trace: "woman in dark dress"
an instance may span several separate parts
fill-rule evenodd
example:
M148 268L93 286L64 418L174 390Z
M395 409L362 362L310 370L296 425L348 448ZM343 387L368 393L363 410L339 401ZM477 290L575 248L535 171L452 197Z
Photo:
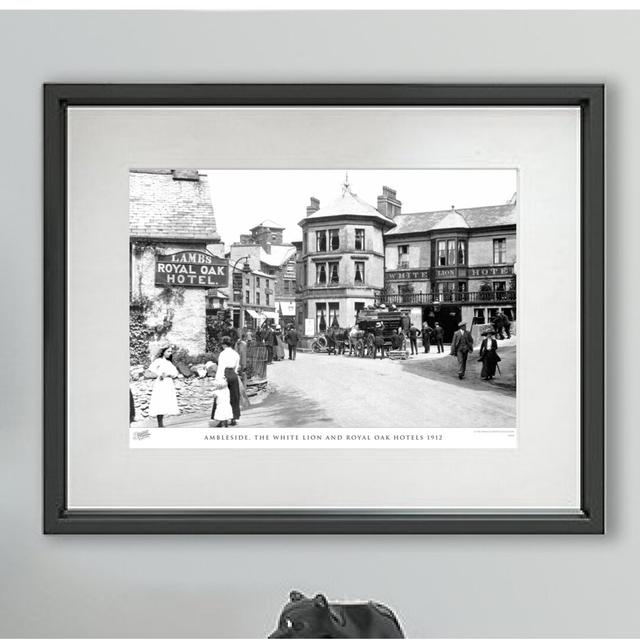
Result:
M497 364L501 359L497 353L497 342L493 337L496 333L493 331L488 331L481 334L484 338L480 347L480 355L479 359L482 363L481 378L484 380L491 380L495 375Z

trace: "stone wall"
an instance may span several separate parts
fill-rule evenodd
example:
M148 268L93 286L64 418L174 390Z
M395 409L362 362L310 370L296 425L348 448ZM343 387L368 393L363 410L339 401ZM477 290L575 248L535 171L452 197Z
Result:
M141 310L144 324L149 328L149 350L150 358L154 357L160 345L169 342L191 354L198 354L206 351L206 288L174 287L161 287L155 285L155 266L157 254L169 254L188 249L205 250L205 244L201 246L157 243L155 244L137 244L132 252L131 285L132 305ZM131 344L138 340L139 331L135 333L133 323L130 328L130 338ZM139 363L132 360L131 364Z
M191 378L178 378L174 380L179 408L182 414L195 413L210 410L213 402L213 377L207 377L201 378L193 377ZM136 411L136 420L138 421L148 417L148 408L154 381L155 380L143 378L130 383L130 388L133 394Z

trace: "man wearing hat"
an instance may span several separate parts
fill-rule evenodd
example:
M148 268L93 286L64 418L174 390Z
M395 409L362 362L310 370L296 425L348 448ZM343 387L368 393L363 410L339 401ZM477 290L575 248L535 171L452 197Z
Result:
M466 365L468 354L473 351L473 339L469 331L466 330L466 323L461 321L458 325L458 329L453 335L450 355L457 357L458 363L458 375L459 379L463 379L466 371Z
M491 380L495 375L497 364L501 359L497 353L497 341L493 336L495 335L495 331L489 330L481 334L484 338L480 347L480 355L479 359L482 363L481 379L486 380Z

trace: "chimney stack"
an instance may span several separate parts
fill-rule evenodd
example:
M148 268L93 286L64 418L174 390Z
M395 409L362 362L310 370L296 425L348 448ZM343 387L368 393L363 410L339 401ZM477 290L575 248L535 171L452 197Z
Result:
M306 209L306 213L307 217L319 210L320 206L320 201L316 198L311 196L310 200L310 204Z
M402 203L396 198L396 190L390 188L386 186L383 186L382 195L378 196L377 201L377 210L386 217L392 219L401 213L401 207Z

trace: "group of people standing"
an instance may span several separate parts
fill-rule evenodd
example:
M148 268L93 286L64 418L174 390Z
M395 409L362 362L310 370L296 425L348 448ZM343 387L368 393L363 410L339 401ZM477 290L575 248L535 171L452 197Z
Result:
M297 348L299 340L299 334L291 323L284 329L279 325L273 326L266 324L256 331L256 337L257 341L263 343L267 350L267 364L271 364L275 361L280 361L285 359L285 352L284 348L286 343L288 350L288 360L296 360Z
M497 352L498 346L495 338L496 332L492 330L488 330L481 333L483 339L480 346L479 359L482 363L481 378L486 381L493 379L499 366L501 359ZM467 330L465 321L458 324L458 329L454 334L452 339L450 355L456 357L458 362L458 379L464 379L466 372L466 367L468 355L473 351L474 345L474 341L471 333Z
M231 336L226 335L221 338L222 349L218 356L217 367L213 383L213 403L211 419L217 421L219 427L235 426L240 418L240 406L242 386L239 374L246 365L246 341L240 338L233 348ZM164 428L164 417L168 415L180 415L174 381L180 375L173 361L174 348L169 345L160 349L157 356L148 368L155 375L148 412L149 417L155 417L159 428Z
M248 343L255 342L266 347L267 355L267 364L285 359L284 344L288 346L289 360L296 360L299 337L293 325L288 325L285 331L278 325L272 326L265 324L254 332L247 330L241 336L229 321L220 333L220 344L222 348L217 359L217 367L213 383L213 405L211 413L211 420L215 420L218 427L235 426L240 418L241 412L241 397L245 392ZM174 380L180 374L173 362L174 349L170 344L160 349L157 356L148 368L155 375L149 406L148 415L156 418L159 428L164 427L164 417L168 415L179 415L180 411L178 406ZM133 400L130 393L130 415Z

